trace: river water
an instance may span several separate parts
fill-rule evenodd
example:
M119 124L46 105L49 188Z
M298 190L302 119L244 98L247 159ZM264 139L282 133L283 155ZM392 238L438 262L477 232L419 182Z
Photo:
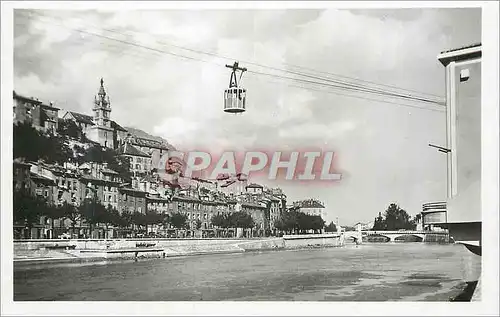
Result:
M458 294L463 287L461 266L463 247L458 245L432 245L421 243L390 243L386 244L364 244L357 247L353 245L337 248L253 252L237 254L194 256L173 258L86 264L14 266L14 300L113 301L215 301L224 300L237 301L448 301L450 296Z

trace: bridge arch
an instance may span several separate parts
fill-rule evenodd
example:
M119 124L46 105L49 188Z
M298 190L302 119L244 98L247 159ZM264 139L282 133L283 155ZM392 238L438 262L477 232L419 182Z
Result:
M390 242L391 240L391 238L389 236L378 233L370 233L370 234L363 236L363 241L368 242L377 242L381 243Z
M394 241L397 242L423 242L424 238L423 236L416 234L404 234L394 237Z

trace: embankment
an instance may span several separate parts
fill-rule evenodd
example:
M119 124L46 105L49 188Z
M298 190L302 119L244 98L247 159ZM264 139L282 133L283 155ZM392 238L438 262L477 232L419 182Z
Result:
M100 261L110 259L118 259L168 257L225 253L234 253L264 250L275 250L288 248L327 247L337 246L341 245L339 237L331 235L299 235L280 238L240 239L122 239L100 240L24 240L14 241L14 262L18 264L24 264L36 263Z

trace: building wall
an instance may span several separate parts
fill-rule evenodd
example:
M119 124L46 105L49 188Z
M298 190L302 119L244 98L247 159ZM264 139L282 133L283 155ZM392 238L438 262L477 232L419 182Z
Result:
M428 213L422 212L422 214L423 220L422 218L423 225L434 224L445 223L446 221L446 212L444 211L442 212L432 212Z
M130 161L130 171L133 173L139 174L143 174L149 172L151 169L151 158L146 157L129 155L125 155Z
M105 128L101 126L92 126L87 129L87 134L86 132L87 138L88 138L93 141L99 143L99 144L108 148L114 148L113 131L113 129L109 128Z
M40 127L41 127L46 131L57 131L58 125L58 110L57 108L49 107L42 105L40 108L40 122L38 123Z
M448 90L447 94L448 104L448 146L451 150L449 155L448 192L448 223L481 221L481 201L480 192L481 170L481 65L480 58L472 61L452 62L446 68ZM461 72L466 70L470 73L467 81L460 81Z
M118 205L118 210L122 213L124 209L128 209L128 211L133 213L136 212L142 213L146 213L147 209L146 200L146 192L141 192L126 190L119 190Z
M25 164L18 164L14 163L13 166L13 189L16 190L26 190L30 191L31 189L30 172L30 166Z
M323 209L325 208L300 208L300 211L306 214L313 216L323 216Z
M75 177L65 177L64 175L60 175L55 177L56 186L54 186L54 203L57 204L64 203L64 202L72 204L80 205L82 200L81 193L81 187L82 185L79 179Z
M262 194L263 190L263 188L251 187L247 187L246 190L247 193L254 194Z
M32 124L32 111L35 106L35 103L31 103L27 100L19 98L14 97L13 101L14 107L13 106L14 118L14 123L22 122L26 122Z

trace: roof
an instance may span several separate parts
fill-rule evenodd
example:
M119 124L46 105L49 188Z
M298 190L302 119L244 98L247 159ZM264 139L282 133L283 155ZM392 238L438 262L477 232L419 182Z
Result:
M107 179L97 178L96 177L89 175L84 175L79 178L82 180L84 180L97 183L112 184L116 185L120 185L121 183L121 182L106 180Z
M148 193L146 192L141 190L130 188L119 188L119 191L123 191L131 193L135 193L142 194L146 195Z
M473 59L480 58L482 55L482 47L480 43L477 44L475 44L455 49L444 51L438 56L438 60L446 67L450 62L456 61L454 62Z
M141 151L132 145L127 143L126 143L119 149L118 153L124 155L138 156L145 157L149 157L151 156Z
M230 175L226 173L222 174L218 174L216 178L216 180L225 180L230 178Z
M255 183L252 183L248 185L244 188L263 188L263 186Z
M481 43L476 43L469 45L458 48L448 50L444 51L441 52L441 54L453 52L470 48L478 47L482 45Z
M39 180L41 181L55 183L52 179L42 175L32 172L30 172L30 176L32 180Z
M234 180L228 180L226 183L221 185L220 187L224 188L229 186L230 185L234 184L236 181Z
M17 92L13 91L13 98L17 99L21 99L27 101L28 101L35 104L42 104L42 101L40 101L32 97L26 97L16 93Z
M18 158L17 158L13 160L13 165L19 166L20 167L31 168L31 164L29 164L25 162Z
M90 116L83 114L75 112L70 111L70 112L76 120L77 121L82 123L94 125L93 119L92 116Z
M149 175L145 175L140 181L141 182L154 182L155 180L156 179L152 176L148 174Z
M114 121L111 121L111 127L114 129L122 131L127 132L127 130Z
M297 204L293 207L306 208L325 208L325 206L320 202L314 199L307 199L309 200L305 200L294 203Z
M173 197L173 200L183 201L192 202L200 202L202 201L198 199L193 197L185 196L177 196L177 195Z
M170 150L171 148L167 146L160 141L151 139L143 138L135 136L131 136L130 139L130 143L131 143L138 146L144 147L155 148L165 150Z
M103 172L101 173L110 174L118 175L119 173L115 171L108 168L104 168L101 171Z
M43 104L44 103L40 104L42 107L50 110L60 110L60 108L57 108L51 105Z
M147 200L152 201L169 202L169 200L165 198L157 197L153 197L150 196L146 197Z
M263 209L267 208L257 203L251 202L242 202L241 205L243 207L250 207L262 209Z

